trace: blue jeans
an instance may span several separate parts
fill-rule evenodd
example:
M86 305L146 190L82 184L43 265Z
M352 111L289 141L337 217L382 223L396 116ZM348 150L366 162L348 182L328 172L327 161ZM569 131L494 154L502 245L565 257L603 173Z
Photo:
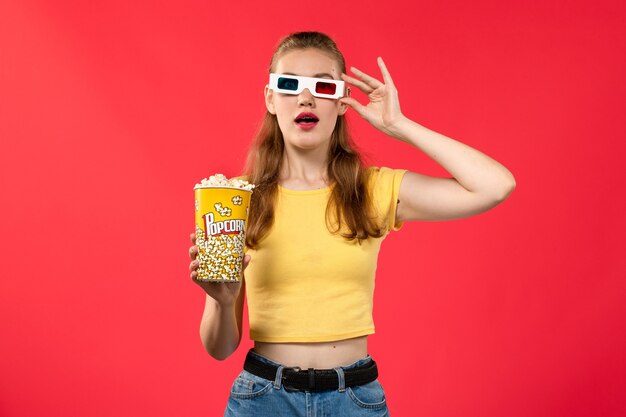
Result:
M371 359L369 355L347 366L334 368L339 377L339 389L321 392L299 391L288 391L282 384L282 373L284 366L260 355L251 350L251 354L262 361L279 367L275 381L258 377L244 370L239 374L232 385L230 395L225 412L224 417L272 417L287 416L320 417L339 416L343 417L362 416L389 416L387 405L383 388L377 379L367 384L351 387L345 387L343 370L360 366L368 363Z

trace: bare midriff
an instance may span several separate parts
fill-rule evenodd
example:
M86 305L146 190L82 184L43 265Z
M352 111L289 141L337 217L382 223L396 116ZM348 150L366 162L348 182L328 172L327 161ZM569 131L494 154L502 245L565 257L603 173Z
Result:
M271 343L255 341L254 351L260 355L286 366L290 367L326 369L348 365L367 356L368 352L367 347L367 335L354 338L329 342L301 343Z

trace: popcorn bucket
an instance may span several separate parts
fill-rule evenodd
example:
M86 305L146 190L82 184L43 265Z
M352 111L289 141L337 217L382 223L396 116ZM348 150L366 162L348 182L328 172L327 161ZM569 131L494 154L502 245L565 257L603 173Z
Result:
M204 186L196 185L194 189L195 197L195 216L196 244L198 248L198 260L197 279L201 281L222 282L239 282L242 270L245 241L245 233L248 217L248 211L252 190L223 186Z

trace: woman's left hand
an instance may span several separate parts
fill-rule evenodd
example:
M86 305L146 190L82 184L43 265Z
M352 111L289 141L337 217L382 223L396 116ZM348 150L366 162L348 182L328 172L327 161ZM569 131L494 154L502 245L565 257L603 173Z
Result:
M345 74L341 75L343 80L347 83L355 86L368 96L369 102L365 107L352 97L344 97L339 99L339 101L348 105L352 108L362 117L370 123L376 128L386 134L400 139L400 126L406 119L401 112L398 98L398 94L389 72L380 56L377 60L383 76L384 83L366 74L354 67L350 67L352 72L360 79L353 78Z

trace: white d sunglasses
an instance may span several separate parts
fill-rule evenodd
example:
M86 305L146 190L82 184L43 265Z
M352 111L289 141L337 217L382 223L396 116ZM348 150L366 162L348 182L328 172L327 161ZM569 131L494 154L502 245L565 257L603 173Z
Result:
M344 96L345 82L341 80L308 77L270 73L270 80L269 87L276 92L295 95L300 94L306 87L314 97L337 99Z

